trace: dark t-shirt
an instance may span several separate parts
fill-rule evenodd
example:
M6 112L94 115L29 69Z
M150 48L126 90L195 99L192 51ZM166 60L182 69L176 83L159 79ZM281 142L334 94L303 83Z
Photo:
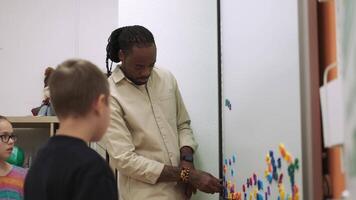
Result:
M25 200L95 200L118 200L118 194L117 185L112 172L107 164L95 151L88 147L84 141L76 138L64 136L53 136L47 143L38 153L36 158L27 175L24 191Z

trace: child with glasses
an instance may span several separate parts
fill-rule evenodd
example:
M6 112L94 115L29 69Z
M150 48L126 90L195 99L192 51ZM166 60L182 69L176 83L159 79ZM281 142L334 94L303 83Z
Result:
M24 181L26 174L27 170L20 167L15 166L8 163L6 161L10 156L17 138L13 133L13 129L11 124L8 119L0 115L0 200L23 200L23 189Z

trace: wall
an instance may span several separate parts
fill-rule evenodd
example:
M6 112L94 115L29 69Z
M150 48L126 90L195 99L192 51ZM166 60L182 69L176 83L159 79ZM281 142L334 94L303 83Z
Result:
M50 0L33 0L29 1L13 0L12 1L0 0L0 89L1 93L0 104L0 114L10 116L31 115L30 110L34 107L39 106L42 100L43 76L44 71L47 66L55 66L66 59L76 57L87 58L105 70L105 49L108 37L112 29L117 26L117 0L111 0L100 1L90 0L64 0L60 1Z
M158 50L157 62L157 66L163 67L170 70L176 77L184 100L192 120L192 125L196 139L200 145L196 157L198 168L209 171L218 177L218 123L217 58L217 12L216 1L197 0L193 1L185 0L173 1L157 0L153 1L137 0L119 0L119 26L138 24L143 25L152 31L155 37ZM193 198L196 199L217 199L217 195L213 196L200 193Z
M356 2L352 0L346 0L344 1L336 1L337 11L337 22L338 62L341 69L341 74L343 82L345 105L344 104L345 112L345 153L345 165L347 173L347 188L350 193L350 197L347 199L355 199L356 195L356 92L356 59L355 55L356 51L356 41L355 37L356 31Z

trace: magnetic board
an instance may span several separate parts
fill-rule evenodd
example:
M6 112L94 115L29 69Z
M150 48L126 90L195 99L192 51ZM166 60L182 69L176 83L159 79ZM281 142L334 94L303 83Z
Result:
M221 1L221 59L222 93L222 126L223 176L226 189L223 196L228 199L234 198L238 191L243 199L246 192L248 200L252 194L254 199L267 199L276 199L282 195L286 199L296 193L292 185L296 185L299 199L303 199L302 182L301 106L300 73L299 53L298 0L271 0L267 1L259 0L248 1L236 0ZM283 157L278 148L282 142L285 148ZM273 151L273 157L266 158L270 151ZM278 184L282 172L283 173L282 184ZM284 158L287 151L289 155L288 162ZM267 177L272 174L272 180L271 185ZM281 169L278 165L278 158L281 158ZM293 166L293 175L289 174ZM297 165L294 158L298 158ZM245 193L242 189L245 184ZM251 182L252 186L247 187Z

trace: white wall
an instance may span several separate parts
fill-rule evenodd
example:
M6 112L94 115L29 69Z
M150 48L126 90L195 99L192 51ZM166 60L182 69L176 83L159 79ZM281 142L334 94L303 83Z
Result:
M185 0L170 1L162 0L149 1L143 0L119 0L119 26L139 24L145 26L153 32L158 50L157 62L157 66L163 67L170 70L177 78L181 91L184 100L191 117L195 136L200 146L196 155L197 164L200 169L206 170L218 176L218 124L217 57L217 12L216 1L198 0L193 1ZM200 193L193 198L196 199L217 199L217 195L213 196Z
M337 9L337 26L338 62L341 69L341 73L343 82L344 91L345 125L345 160L345 164L347 172L347 188L350 193L350 197L347 199L355 199L356 195L356 92L356 59L355 55L356 51L356 40L355 36L356 32L356 2L352 0L347 0L343 1L336 1Z
M15 0L8 1L4 0L0 0L0 102L0 114L9 116L22 115L31 115L30 109L40 105L42 99L43 77L44 70L48 66L55 66L66 59L76 57L88 59L100 66L100 68L105 69L105 49L108 37L112 29L117 26L117 0L107 0L103 1L91 0L63 0L59 1L51 0L33 0L29 1Z

